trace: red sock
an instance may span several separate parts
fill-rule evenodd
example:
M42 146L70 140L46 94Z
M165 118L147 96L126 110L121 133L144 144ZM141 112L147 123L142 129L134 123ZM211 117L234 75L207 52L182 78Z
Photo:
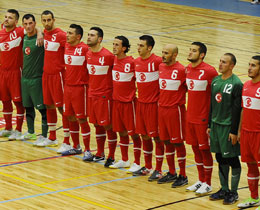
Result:
M133 147L134 153L134 163L137 163L135 164L140 165L141 150L142 144L140 136L138 134L138 137L134 139L132 137L133 141L133 145L134 149Z
M169 171L173 176L176 172L175 165L174 155L175 157L175 149L174 144L170 143L168 144L166 144L165 147L166 147L165 152L168 165L169 169Z
M16 107L17 113L16 117L16 121L17 127L16 125L16 130L21 132L22 131L22 127L23 123L25 110L22 104L22 102L14 102L14 103Z
M120 143L119 141L120 147L122 158L123 161L128 161L128 153L129 141L129 137L128 135L126 136L120 136Z
M96 156L104 156L104 148L106 137L106 132L103 126L101 126L97 125L96 127L95 125L96 133L96 137L97 147L97 151Z
M57 118L57 114L56 109L47 109L47 120L49 131L49 139L54 141L55 139L56 141L56 128Z
M162 171L162 167L164 156L164 142L155 142L155 148L156 162L156 166L155 170L162 172L160 171Z
M203 164L203 159L201 153L199 149L199 146L196 146L192 145L192 149L194 153L194 157L196 164L198 172L199 178L200 181L203 182L205 181L204 169Z
M207 150L201 150L201 153L203 157L204 173L205 177L205 181L210 187L211 185L211 180L213 168L213 160L212 155L209 149Z
M11 101L2 101L3 105L3 114L5 121L5 130L11 130L12 128L12 114L13 110L12 103Z
M259 175L259 170L257 164L253 164L247 163L248 168L248 172L247 176L249 188L251 194L251 198L256 199L258 199L258 191Z
M143 150L145 163L145 167L148 169L152 169L152 159L153 147L153 143L151 138L147 140L144 140L143 138Z
M117 144L117 134L110 129L111 130L107 130L108 142L109 151L108 158L110 157L111 158L114 160L115 158L115 152Z
M177 157L180 170L180 175L184 176L185 178L186 176L186 169L185 171L186 163L186 149L184 144L181 144L183 145L177 147L177 145L175 148L177 153Z
M81 130L81 134L83 139L83 144L84 142L85 150L83 151L90 151L90 136L91 132L90 131L90 127L87 121L83 123L80 123Z
M76 149L79 144L79 123L76 121L69 121L69 125L70 133L73 143L73 148L75 148Z
M70 144L69 140L70 136L69 122L66 116L62 115L62 121L63 125L64 137L63 143L65 143L69 145Z

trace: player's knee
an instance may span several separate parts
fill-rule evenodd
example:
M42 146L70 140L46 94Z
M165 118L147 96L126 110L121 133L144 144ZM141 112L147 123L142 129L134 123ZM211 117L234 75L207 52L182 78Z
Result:
M227 163L226 158L223 158L221 153L216 153L216 158L217 162L221 165L226 165Z
M228 160L227 160L229 164L231 167L232 168L241 168L241 166L240 162L239 157L231 157L233 158L228 158Z

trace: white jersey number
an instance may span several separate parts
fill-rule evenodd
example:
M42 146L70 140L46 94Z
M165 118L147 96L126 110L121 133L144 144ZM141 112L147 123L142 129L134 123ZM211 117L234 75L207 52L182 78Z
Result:
M129 68L131 67L130 63L126 63L125 66L124 71L126 72L130 72L131 69Z
M154 62L150 63L148 63L148 72L155 71Z
M198 78L201 79L201 78L204 74L204 70L200 70L201 73Z
M100 57L99 59L99 63L102 65L104 65L104 57Z
M17 38L17 34L16 31L12 31L14 32L10 33L10 40L13 40Z
M177 78L178 70L173 70L171 77L171 78L175 80Z
M258 88L255 95L256 97L260 97L260 88Z
M57 34L53 34L51 39L53 42L57 40L56 39Z
M226 84L224 88L223 93L231 94L232 84Z
M74 56L75 55L77 54L81 56L82 52L82 47L78 48L76 48L74 52Z

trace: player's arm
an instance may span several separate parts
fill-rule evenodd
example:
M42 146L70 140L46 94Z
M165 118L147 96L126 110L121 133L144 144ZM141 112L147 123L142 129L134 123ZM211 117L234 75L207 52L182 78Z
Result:
M242 122L243 114L243 110L242 108L241 112L239 125L237 137L238 142L240 142L241 130Z
M35 28L37 32L37 46L40 46L38 47L43 46L44 41L43 34L42 30L38 27Z
M212 111L212 102L213 98L211 93L210 107L209 115L208 120L208 127L206 131L206 132L209 137L210 133L211 127ZM213 86L211 83L211 88L212 90Z

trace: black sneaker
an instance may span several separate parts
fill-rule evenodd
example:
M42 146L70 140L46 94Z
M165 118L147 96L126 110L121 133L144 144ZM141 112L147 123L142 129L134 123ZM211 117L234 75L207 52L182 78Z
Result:
M153 169L147 169L146 167L142 167L142 168L135 172L133 172L133 176L143 176L151 174L152 170Z
M175 188L183 186L188 184L188 177L187 176L185 177L181 175L179 175L175 182L172 184L172 188Z
M169 183L170 183L176 180L177 178L177 174L175 173L176 174L172 174L169 172L168 171L166 175L165 175L157 181L158 184Z
M216 200L221 200L225 198L226 193L229 193L226 191L222 190L222 187L220 190L215 193L214 193L209 196L209 200L215 201Z
M161 178L162 178L162 173L157 170L154 170L154 171L150 177L149 176L148 181L153 182L151 181L155 181Z
M224 199L223 204L225 205L229 205L233 204L240 199L239 198L239 197L237 192L227 192Z
M100 156L94 155L93 157L93 161L96 162L100 161L105 160L105 156Z
M104 165L104 167L107 167L108 169L109 166L114 164L115 162L115 160L110 157L106 160L106 161Z

